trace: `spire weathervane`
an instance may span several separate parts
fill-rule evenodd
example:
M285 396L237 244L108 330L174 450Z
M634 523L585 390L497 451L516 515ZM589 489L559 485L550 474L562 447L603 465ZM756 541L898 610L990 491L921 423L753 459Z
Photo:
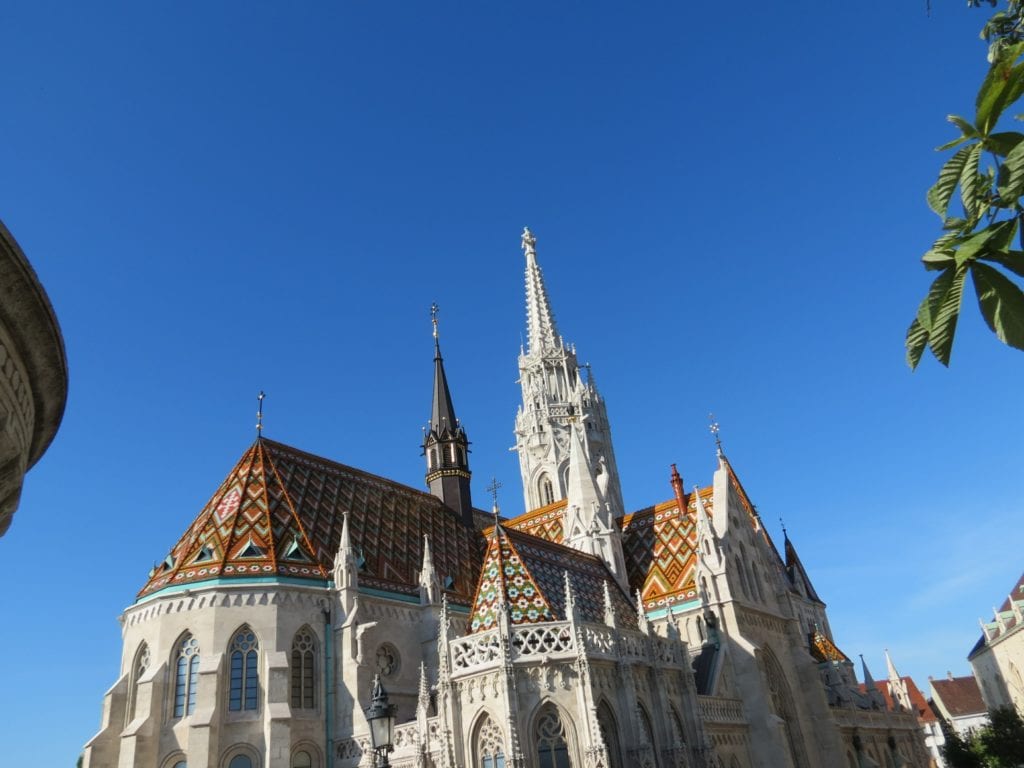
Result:
M257 422L256 429L258 438L262 436L263 418L263 401L265 397L265 393L261 390L258 395L258 401Z
M521 244L522 248L527 255L534 254L535 256L535 251L536 239L528 227L525 226L521 237Z
M722 445L720 437L720 424L716 421L713 413L709 413L710 426L709 429L711 433L714 437L717 449L717 454L722 455Z
M496 527L498 524L498 516L499 512L498 497L498 491L503 485L494 477L492 477L491 481L485 489L487 491L492 495L493 504L492 509Z
M433 330L433 337L436 341L438 338L438 322L439 306L435 301L430 307Z

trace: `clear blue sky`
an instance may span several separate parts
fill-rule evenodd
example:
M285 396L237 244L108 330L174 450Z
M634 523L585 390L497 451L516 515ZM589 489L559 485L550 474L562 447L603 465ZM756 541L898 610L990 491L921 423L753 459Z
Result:
M430 413L430 302L442 306L442 342L456 406L473 442L474 493L479 504L492 474L503 482L506 514L522 508L511 429L518 400L516 357L524 324L520 230L533 228L560 329L589 362L608 403L628 508L669 499L668 465L677 462L688 486L710 483L715 457L706 414L716 412L727 452L775 537L782 516L829 610L839 646L884 676L883 648L926 689L928 674L965 673L979 618L1002 600L1020 573L1024 355L1001 346L984 328L970 296L949 371L927 359L913 375L903 363L902 336L929 281L917 260L938 230L923 198L941 162L933 148L953 135L945 113L970 111L985 64L977 34L986 14L948 1L871 2L687 3L6 3L0 13L0 214L35 265L59 315L66 341L72 386L63 426L53 446L27 479L21 508L0 546L0 654L6 661L0 719L5 764L70 765L98 726L103 691L116 679L121 648L116 618L253 438L256 392L265 389L267 436L420 487L419 429Z

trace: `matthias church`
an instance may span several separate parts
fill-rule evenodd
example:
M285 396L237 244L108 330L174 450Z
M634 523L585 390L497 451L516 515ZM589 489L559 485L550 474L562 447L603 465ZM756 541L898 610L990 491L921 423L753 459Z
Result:
M865 667L863 689L830 629L826 608L787 535L780 549L768 534L735 468L720 449L709 482L686 487L675 465L666 468L665 494L638 511L624 508L608 411L590 373L560 334L539 264L535 239L527 229L521 238L525 261L527 343L518 356L522 397L514 422L526 513L509 520L472 504L467 428L457 419L435 326L432 411L423 446L427 492L261 437L248 447L146 581L121 618L123 654L102 703L101 730L85 745L85 768L657 768L925 768L930 764L914 713L885 703ZM370 739L382 711L394 715L383 742Z

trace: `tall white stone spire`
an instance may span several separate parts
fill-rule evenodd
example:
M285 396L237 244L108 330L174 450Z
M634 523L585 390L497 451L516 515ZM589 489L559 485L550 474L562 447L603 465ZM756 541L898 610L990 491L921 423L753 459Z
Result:
M574 347L566 344L558 333L537 256L536 237L526 228L521 239L525 256L526 312L528 343L518 359L523 399L515 420L516 448L519 455L526 509L532 510L569 497L569 471L573 423L581 430L582 460L588 469L602 504L601 513L612 520L624 513L621 493L605 405L586 366L581 370Z
M521 245L526 257L526 301L528 350L532 353L536 351L555 350L560 346L561 340L558 335L543 279L542 272L536 260L536 239L528 228L524 228L521 238Z

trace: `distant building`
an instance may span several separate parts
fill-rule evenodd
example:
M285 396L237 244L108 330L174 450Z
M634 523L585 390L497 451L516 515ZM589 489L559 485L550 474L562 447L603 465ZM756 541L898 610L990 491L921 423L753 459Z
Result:
M878 681L874 684L884 697L888 708L897 711L908 711L914 714L920 727L926 748L931 759L929 765L938 768L947 768L942 752L945 741L940 720L910 676L900 676L887 650L886 654L888 679L884 681Z
M959 735L964 736L975 729L988 724L988 708L976 681L973 676L955 677L950 673L946 679L930 679L932 701L939 716L949 724Z
M38 461L54 438L62 418L67 395L68 375L62 335L55 315L45 292L27 259L12 235L0 220L0 537L7 531L20 501L24 474Z
M1024 575L1022 575L989 622L981 621L982 635L968 656L985 702L989 710L1011 705L1024 717L1024 680L1021 675L1024 668L1024 593Z
M718 450L711 483L687 492L673 464L663 500L627 514L623 508L607 410L593 378L557 330L529 231L521 239L526 258L527 344L518 357L522 399L514 427L527 512L507 521L472 506L467 429L456 417L435 327L433 402L422 445L428 494L265 438L251 444L148 578L121 618L123 649L120 667L103 703L101 729L85 748L86 768L366 768L375 765L365 713L374 680L383 685L398 713L391 764L400 768L857 768L930 765L915 712L890 709L879 690L859 691L852 662L834 643L825 607L787 534L779 552L724 452Z

